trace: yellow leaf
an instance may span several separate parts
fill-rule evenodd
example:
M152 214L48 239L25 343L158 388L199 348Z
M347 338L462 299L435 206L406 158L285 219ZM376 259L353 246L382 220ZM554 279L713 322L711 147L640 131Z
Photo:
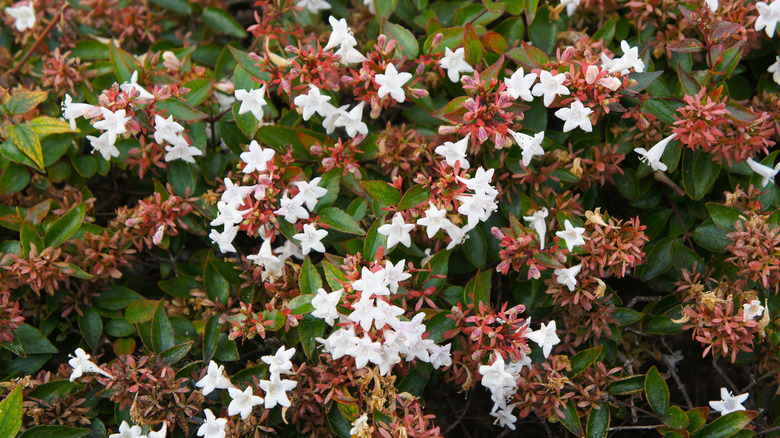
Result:
M15 125L11 131L11 139L17 147L20 150L37 165L40 169L44 169L44 164L41 143L39 137L33 129L32 127L26 124L22 124L20 125Z

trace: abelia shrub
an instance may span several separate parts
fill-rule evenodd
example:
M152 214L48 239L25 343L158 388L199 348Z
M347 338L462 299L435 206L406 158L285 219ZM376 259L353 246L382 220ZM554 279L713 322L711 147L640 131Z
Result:
M778 161L780 66L775 32L780 18L780 1L567 0L557 3L529 1L347 0L154 0L143 2L112 0L0 0L0 390L0 435L134 438L279 436L338 437L587 436L743 437L777 435L780 346L776 320L780 262Z

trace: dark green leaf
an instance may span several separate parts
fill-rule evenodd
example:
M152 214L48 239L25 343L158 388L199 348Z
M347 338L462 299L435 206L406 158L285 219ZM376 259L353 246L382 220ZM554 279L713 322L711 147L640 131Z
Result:
M588 418L586 434L587 438L605 438L609 429L610 419L610 414L608 405L604 404L596 404L591 409Z
M36 328L28 324L22 324L15 332L26 354L37 354L58 353L58 349Z
M688 418L683 410L677 406L673 406L675 405L669 407L663 417L663 422L670 427L677 429L685 429L688 425Z
M175 160L169 163L168 172L168 181L172 184L174 193L180 196L185 196L186 193L192 194L195 190L197 181L192 165L182 160Z
M363 231L358 222L347 213L336 207L328 207L319 212L321 222L330 226L334 230L350 234L365 235L365 231Z
M108 290L100 291L99 295L93 299L93 303L96 307L108 310L119 310L125 308L131 303L140 300L144 300L143 296L128 288L123 286L115 286Z
M430 191L428 188L421 185L414 185L403 196L397 207L397 211L402 211L407 209L416 207L420 204L426 202L430 199Z
M56 425L40 425L31 428L22 433L18 438L80 438L90 434L92 429L79 428Z
M213 301L226 304L230 293L229 290L229 283L211 263L206 263L204 278L205 291L208 297Z
M475 277L471 279L464 289L464 298L466 302L472 302L476 303L481 302L487 307L490 307L491 282L492 276L492 269L490 270L478 273Z
M645 383L645 389L648 402L655 413L662 416L665 414L669 406L670 395L668 386L658 370L654 365L646 374Z
M694 241L699 245L710 251L717 252L721 252L725 250L727 246L733 243L731 239L727 237L727 231L717 226L714 222L707 220L698 226L692 233Z
M369 229L366 236L363 248L363 255L365 260L375 260L378 249L381 245L386 248L387 244L387 236L383 235L378 232L379 227L383 225L381 220L376 220Z
M149 0L153 3L156 4L176 13L186 15L190 15L192 12L192 8L188 0Z
M701 151L693 152L687 149L683 155L683 186L690 197L695 200L703 198L711 189L721 170L721 166L714 163L712 155Z
M719 418L698 430L692 437L697 438L727 438L734 435L746 426L760 414L755 411L739 411L730 413Z
M0 194L7 195L18 192L26 187L31 178L30 174L25 165L10 163L0 174Z
M398 205L401 199L400 191L390 184L383 181L365 181L360 182L366 191L372 198L381 203L390 206Z
M0 438L14 438L21 427L23 394L22 393L23 385L19 385L6 396L0 404Z
M315 310L311 303L312 299L316 296L313 294L307 294L305 295L299 295L295 297L289 301L288 306L292 314L298 315L302 315L310 313Z
M609 384L609 392L614 395L626 395L638 393L644 390L645 375L636 375L613 382Z
M152 323L152 347L155 352L160 353L174 346L174 331L169 319L165 311L165 300L160 300L155 313Z
M220 328L219 321L220 315L215 315L210 318L206 324L203 342L203 360L206 364L211 360L218 346Z
M582 436L583 432L581 422L576 408L571 401L566 401L562 409L560 409L564 415L560 419L561 422L566 428L577 436Z
M571 371L567 374L570 378L575 376L586 370L589 367L596 361L603 351L603 346L593 347L579 352L571 357Z
M305 259L300 271L299 280L299 287L302 294L316 294L319 289L322 288L322 280L318 271L311 261L308 255Z
M78 322L81 333L85 341L90 348L94 350L98 347L99 340L102 334L103 328L103 324L102 319L95 309L91 307L86 307L82 309L82 314L78 318Z
M735 231L735 223L743 218L741 212L737 209L720 204L710 202L705 205L714 223L721 228L728 231Z
M109 44L110 54L110 61L113 66L113 71L119 82L127 82L131 80L132 75L137 69L135 59L134 57L122 49L113 44Z
M190 122L204 119L208 117L206 114L181 101L174 98L157 102L155 107L159 110L165 110L165 116L173 116L174 119L187 122Z
M86 212L86 203L80 203L73 207L66 213L51 225L45 235L44 242L47 247L56 248L75 234L82 225Z
M230 14L221 8L215 7L204 8L201 17L206 24L217 31L236 38L241 39L246 38L247 33L243 26Z

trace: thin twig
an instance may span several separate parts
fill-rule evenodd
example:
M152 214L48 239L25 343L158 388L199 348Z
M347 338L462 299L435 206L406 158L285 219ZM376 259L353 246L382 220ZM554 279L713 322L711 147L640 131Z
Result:
M63 12L69 7L69 3L65 2L57 14L54 18L44 30L34 43L27 53L23 57L14 69L10 73L11 76L15 76L26 62L32 54L42 42L45 38L52 30L62 16Z
M654 302L664 297L660 296L634 296L629 302L626 307L628 308L632 308L637 302Z
M454 423L449 426L443 433L443 435L447 435L451 431L457 427L462 421L466 412L467 413L472 397L466 397L466 402L463 408L460 413L455 420Z
M693 409L693 405L685 387L678 375L673 364L665 360L664 361L672 377L675 381L685 400L688 410ZM672 353L674 353L667 343L665 339L662 338L662 342L665 348L666 348Z
M665 426L662 424L660 425L643 425L635 426L637 425L625 426L617 426L608 428L609 432L615 431L630 430L639 430L656 429Z
M731 391L738 392L736 385L733 383L722 369L717 363L717 361L714 357L712 363L714 369L719 373L730 387Z
M684 238L691 249L695 251L695 247L691 239L691 234L686 226L678 208L669 195L668 192L664 191L665 194L684 232ZM659 171L655 173L660 173Z

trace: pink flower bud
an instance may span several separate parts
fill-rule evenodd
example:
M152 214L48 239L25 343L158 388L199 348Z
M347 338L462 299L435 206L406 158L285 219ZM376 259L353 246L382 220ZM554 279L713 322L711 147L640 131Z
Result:
M616 91L621 86L622 82L618 78L612 77L606 77L608 78L603 78L599 80L599 84L611 90L612 91Z
M451 126L445 125L440 125L438 129L438 133L441 135L450 135L454 134L458 132L458 127Z
M434 37L431 43L431 47L432 49L434 48L442 41L443 37L443 33L437 33Z
M586 82L591 85L595 82L600 72L600 71L599 67L594 65L590 65L587 69L585 77L586 77Z
M533 265L529 267L528 278L529 279L538 279L542 276L538 268L534 265Z
M427 90L423 89L414 88L408 90L411 96L415 98L424 98L429 96L429 92Z
M505 235L498 227L492 227L491 230L491 232L495 238L503 240L505 236Z
M157 230L154 234L152 239L154 244L158 245L162 242L164 235L165 225L160 225Z

